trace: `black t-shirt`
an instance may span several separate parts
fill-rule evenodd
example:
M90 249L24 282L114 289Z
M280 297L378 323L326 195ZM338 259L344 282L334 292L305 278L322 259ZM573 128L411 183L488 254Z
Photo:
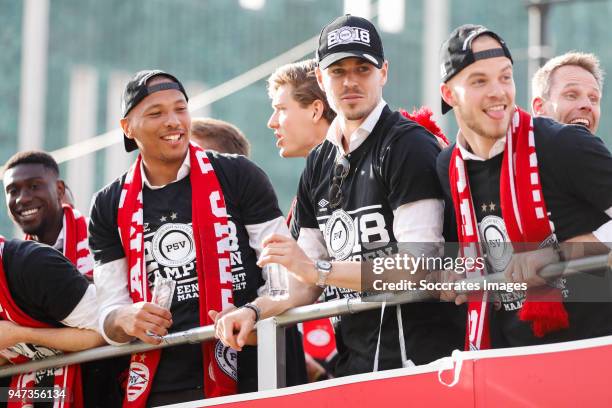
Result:
M169 332L179 332L199 326L199 296L195 252L191 221L192 217L191 208L192 191L189 176L156 190L143 186L145 258L150 285L154 282L155 276L174 279L177 284L171 308L173 324ZM238 307L256 298L258 288L264 284L260 268L256 264L256 254L249 244L249 237L246 226L267 222L282 216L274 191L265 173L258 167L243 156L220 154L208 151L208 156L215 171L224 195L230 232L231 262L234 304ZM99 192L94 199L91 214L90 229L90 244L96 262L104 264L124 257L117 227L117 210L125 175ZM200 344L188 344L164 349L154 380L152 392L162 392L203 387L202 356ZM238 355L238 382L240 391L255 391L257 382L256 347L246 347ZM294 339L288 353L295 349L297 343Z
M89 283L64 255L49 246L33 241L10 240L6 242L3 254L3 263L10 291L16 304L26 313L33 318L56 327L64 327L60 322L70 315L84 295ZM85 405L89 407L116 406L122 399L122 393L118 379L120 371L130 362L124 357L94 361L81 364L81 372ZM10 349L31 358L42 358L54 355L59 352L43 346L22 343ZM47 376L51 371L40 371L37 379L40 387L53 387L51 377ZM96 308L95 300L91 307ZM35 406L47 406L40 403Z
M591 232L611 219L604 212L612 206L612 157L601 140L591 134L582 126L563 125L547 118L534 118L534 132L539 171L544 199L557 238L560 242L576 236ZM578 298L586 285L595 292L588 294L594 299L612 299L609 292L609 276L586 275L559 279L555 284L560 287L570 319L570 328L548 334L543 338L537 338L533 335L529 324L519 321L517 313L526 297L524 292L501 293L492 307L491 338L493 347L519 346L571 340L612 334L612 302L583 303L572 301ZM488 273L501 272L507 267L513 253L511 245L500 245L500 242L510 242L501 213L499 184L503 153L484 161L465 160L480 234L487 257ZM447 201L451 203L448 171L453 145L443 151L438 158L437 168ZM597 279L599 283L594 285L592 279Z
M58 251L51 247L34 241L26 241L14 239L5 242L2 254L2 261L8 287L13 300L19 308L33 319L46 323L54 327L64 327L60 322L69 316L84 296L89 284L82 274L75 268L73 264ZM57 355L59 351L42 346L32 344L20 343L9 348L9 351L23 355L31 359L41 359ZM53 387L52 379L53 369L36 371L36 384L40 387ZM40 403L35 406L44 406Z
M335 260L357 260L379 256L392 248L389 244L396 241L393 231L393 211L404 204L424 199L443 199L435 169L435 161L440 149L436 141L424 128L385 107L376 125L365 141L346 157L350 163L350 170L341 187L344 198L340 207L331 209L329 193L336 159L341 154L337 146L326 140L310 153L299 184L295 220L299 228L313 228L322 231L329 256ZM416 364L423 364L449 354L455 348L462 347L464 332L456 327L454 317L458 309L453 305L436 303L403 304L402 309L403 325L408 358ZM336 329L337 345L339 356L336 374L345 375L371 371L379 332L380 310L341 316ZM401 367L397 320L395 308L387 308L383 320L379 360L379 368L386 369ZM355 291L328 286L324 292L326 300L360 296ZM361 244L381 243L376 249L366 251Z
M56 327L63 327L60 321L64 320L74 309L83 297L88 286L88 282L78 271L71 262L64 257L60 252L48 246L37 242L14 239L5 242L2 260L9 289L15 303L27 314L34 319Z

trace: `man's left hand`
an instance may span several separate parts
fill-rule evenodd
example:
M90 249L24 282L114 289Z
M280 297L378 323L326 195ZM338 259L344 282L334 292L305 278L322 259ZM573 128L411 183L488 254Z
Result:
M247 308L236 308L233 306L225 309L220 313L213 310L209 311L209 316L214 320L215 328L215 337L221 340L223 344L236 350L241 351L243 346L248 345L257 345L257 339L256 332L253 331L255 324L255 312Z
M528 287L534 287L543 285L547 282L537 274L545 266L559 261L559 257L556 253L553 248L544 248L527 252L515 253L510 261L508 266L504 272L507 281L517 283L526 283Z

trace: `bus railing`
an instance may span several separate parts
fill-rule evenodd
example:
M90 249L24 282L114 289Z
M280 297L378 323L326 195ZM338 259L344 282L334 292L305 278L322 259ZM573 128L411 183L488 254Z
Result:
M277 316L262 320L256 324L258 339L258 390L267 390L285 387L285 346L284 329L288 326L306 321L335 316L340 316L380 308L385 301L387 305L393 305L421 301L432 298L427 291L408 291L400 294L383 294L371 296L363 299L357 298L343 299L314 304L295 308ZM25 363L0 367L0 378L50 368L137 353L189 343L196 343L214 339L214 326L210 325L167 335L160 345L152 345L137 341L123 346L104 346L68 354L63 354ZM612 254L600 255L551 264L543 268L538 274L545 279L607 268L612 269ZM488 283L500 283L506 281L503 272L485 276ZM470 278L463 281L474 283L483 283L484 278Z

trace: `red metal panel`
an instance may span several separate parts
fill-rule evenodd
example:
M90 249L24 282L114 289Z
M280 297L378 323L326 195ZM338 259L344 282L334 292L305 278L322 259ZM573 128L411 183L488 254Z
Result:
M568 407L612 407L612 377L609 373L612 360L612 345L585 349L523 356L502 357L478 360L474 362L476 407L553 407L557 408Z
M273 408L280 407L304 408L377 407L424 406L431 407L446 406L456 408L472 408L474 404L474 399L472 378L473 374L473 365L472 361L465 361L463 365L460 382L452 388L448 388L439 382L437 373L429 373L383 379L373 380L341 385L289 395L221 405L225 408Z
M465 408L543 407L570 408L612 407L612 378L609 367L612 362L612 345L599 343L582 349L527 354L521 349L498 350L501 356L484 358L488 354L468 353L473 358L463 361L459 382L453 387L446 387L439 382L437 372L433 372L380 379L370 379L368 375L358 382L325 386L326 382L318 383L307 387L326 387L307 390L294 389L296 393L220 405L224 408L270 408L291 406L297 408L380 407L413 406ZM454 374L453 370L446 370L441 377L449 384ZM568 346L546 346L541 350L562 349ZM269 394L292 392L290 389L267 392Z

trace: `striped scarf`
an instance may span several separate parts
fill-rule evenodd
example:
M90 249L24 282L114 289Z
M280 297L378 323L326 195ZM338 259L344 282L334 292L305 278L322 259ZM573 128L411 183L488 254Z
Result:
M93 279L93 257L89 248L88 241L87 220L78 210L74 209L68 205L64 204L63 207L64 216L63 221L65 232L63 254L67 258L75 265L80 272L91 280ZM25 240L35 240L31 235L26 233Z
M196 265L199 289L199 314L201 326L213 324L207 312L211 310L222 310L233 304L232 276L230 267L227 216L223 194L214 170L204 150L191 142L188 152L191 164L190 175L192 194L192 222L196 247ZM128 263L128 277L130 294L134 303L151 300L151 293L148 282L144 258L143 223L143 178L141 172L142 157L139 155L136 161L127 174L121 194L118 212L118 224L123 247ZM236 352L223 346L219 341L202 343L204 375L204 396L208 398L232 394L236 393L236 371L226 365L226 359L236 361ZM123 407L144 407L146 403L161 356L162 351L158 350L132 355L126 397Z
M515 252L535 249L533 244L541 245L555 240L544 199L539 174L532 118L528 113L516 108L508 130L500 178L500 201L503 219ZM466 168L460 149L456 145L452 154L449 169L450 188L457 220L457 230L463 257L482 257L476 217ZM542 337L553 331L569 327L568 315L563 305L560 291L555 288L544 287L528 289L527 298L519 312L519 318L530 323L535 336ZM474 349L490 348L488 308L487 307L488 292L468 296L468 320L465 346ZM485 275L485 270L474 269L467 272L468 277ZM543 303L529 299L548 299Z

